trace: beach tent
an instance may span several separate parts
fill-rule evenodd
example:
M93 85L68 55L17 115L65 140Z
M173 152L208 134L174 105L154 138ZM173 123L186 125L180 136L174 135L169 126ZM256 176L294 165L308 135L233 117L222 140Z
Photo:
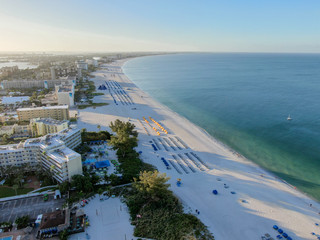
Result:
M289 237L288 236L288 234L284 233L281 235L285 238Z
M279 227L276 225L275 226L274 224L273 229L278 230Z
M100 168L109 167L110 166L110 162L107 160L103 161L97 162L96 161L95 166L98 170Z
M283 232L283 230L279 228L278 231L281 235Z
M218 192L217 190L213 190L212 192L215 196L216 194L217 196Z

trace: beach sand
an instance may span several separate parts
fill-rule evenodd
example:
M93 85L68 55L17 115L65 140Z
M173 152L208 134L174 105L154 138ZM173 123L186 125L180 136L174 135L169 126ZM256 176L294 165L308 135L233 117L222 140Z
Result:
M143 161L150 163L157 167L160 172L165 172L170 177L171 189L182 202L186 211L196 215L195 209L198 209L200 213L197 217L207 226L217 240L234 240L238 239L255 240L267 233L275 239L278 234L272 227L276 224L293 239L318 239L310 233L320 234L320 228L314 224L320 222L320 207L319 203L311 199L294 188L233 151L210 136L203 130L156 101L140 89L124 75L121 68L126 60L122 60L111 64L102 66L101 70L95 71L93 80L97 88L107 81L111 89L112 97L108 90L96 90L106 95L94 97L94 102L109 102L108 106L79 110L78 128L85 128L89 131L98 131L97 125L101 125L101 130L108 129L109 122L118 119L132 122L139 133L139 144L136 151L142 151L141 157ZM151 117L167 130L168 134L164 133L149 117ZM161 158L168 160L171 169L167 169ZM182 183L179 188L176 184L177 178L182 178ZM162 149L155 151L152 144ZM217 196L212 193L213 189L218 191ZM157 135L153 127L161 134ZM144 116L149 123L144 121ZM119 90L117 83L121 86Z

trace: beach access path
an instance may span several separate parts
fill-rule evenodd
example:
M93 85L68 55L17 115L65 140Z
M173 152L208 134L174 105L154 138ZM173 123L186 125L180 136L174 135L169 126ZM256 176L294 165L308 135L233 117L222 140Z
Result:
M207 225L217 240L236 239L256 240L267 234L275 239L279 233L273 229L273 225L277 225L293 239L317 239L316 234L320 234L320 228L315 223L320 222L320 207L319 203L311 199L280 179L277 178L214 139L201 129L182 117L156 101L136 86L123 72L121 68L126 60L122 60L111 64L101 66L92 79L95 83L97 89L104 84L107 89L96 91L106 94L94 97L94 102L106 102L110 105L94 108L87 108L79 111L78 128L85 128L89 131L98 131L97 125L100 125L102 130L106 129L110 131L108 124L117 119L134 123L139 134L139 144L136 151L142 151L141 156L142 160L156 166L160 172L164 172L170 177L171 189L182 202L185 207L185 211L197 215L202 222ZM181 186L176 184L178 178L181 178ZM218 194L214 195L212 190L217 190ZM199 210L200 214L196 214L195 209ZM311 235L313 231L316 235Z

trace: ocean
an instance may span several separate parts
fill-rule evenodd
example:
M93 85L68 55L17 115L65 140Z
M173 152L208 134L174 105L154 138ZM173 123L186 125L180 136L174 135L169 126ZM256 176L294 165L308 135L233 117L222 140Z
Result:
M214 137L257 164L293 185L315 199L320 200L320 58L320 54L287 54L243 53L200 53L198 54L178 54L142 57L133 59L127 62L124 67L125 74L139 87L157 100L205 130ZM292 121L286 120L290 114Z

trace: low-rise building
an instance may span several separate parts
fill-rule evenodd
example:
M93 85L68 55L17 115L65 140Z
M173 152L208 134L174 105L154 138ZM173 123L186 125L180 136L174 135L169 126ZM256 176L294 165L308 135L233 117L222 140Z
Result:
M0 135L4 135L5 134L9 136L18 137L29 137L30 135L30 130L29 125L23 125L13 124L15 125L3 126L0 129Z
M12 125L10 126L2 126L0 129L0 135L4 135L5 134L9 136L13 134L14 132L14 126Z
M43 240L42 236L44 235L48 235L48 233L53 234L51 235L56 235L60 232L68 228L70 224L70 211L71 210L68 209L64 210L57 210L53 212L43 214L41 220L38 233L38 237Z
M38 138L28 139L24 142L17 144L0 146L0 166L5 168L11 166L20 166L27 164L34 169L40 166L44 169L51 170L53 173L53 177L59 182L70 181L72 176L78 174L82 174L82 166L81 155L72 150L80 144L81 144L81 136L80 129L71 127L55 134L48 134L45 136Z
M40 136L45 135L51 133L56 133L68 128L68 121L66 120L57 120L50 118L36 118L30 120L30 127L32 135L33 136Z
M16 112L7 112L5 113L1 113L0 116L0 122L3 123L10 121L17 121L18 119L18 114L17 116Z
M38 118L50 118L58 120L68 120L70 119L69 114L69 107L66 105L62 106L54 106L46 107L26 108L21 108L17 109L17 112L19 121L30 121L31 119Z

